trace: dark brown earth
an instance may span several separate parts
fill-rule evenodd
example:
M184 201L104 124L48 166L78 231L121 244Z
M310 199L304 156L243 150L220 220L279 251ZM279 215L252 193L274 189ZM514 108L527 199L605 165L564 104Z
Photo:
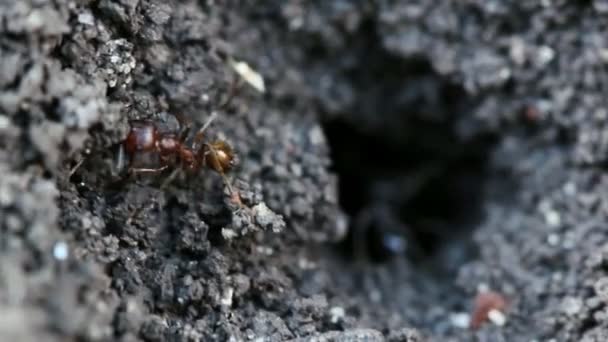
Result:
M608 341L608 127L608 1L472 1L291 1L0 0L0 341L424 341ZM178 130L176 114L200 127L214 111L219 114L208 135L228 140L238 154L238 165L230 175L245 207L234 205L220 177L207 169L196 176L180 174L167 187L162 186L171 171L154 176L125 177L115 170L117 151L133 119L150 119L166 130ZM488 322L475 331L466 327L476 295L483 287L501 294L509 302L504 326ZM244 61L264 78L265 94L242 82L229 61ZM222 107L235 83L242 83L229 105Z

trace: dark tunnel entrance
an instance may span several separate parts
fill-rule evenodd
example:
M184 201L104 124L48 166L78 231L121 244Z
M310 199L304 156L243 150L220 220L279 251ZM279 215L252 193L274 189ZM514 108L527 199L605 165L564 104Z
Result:
M396 255L406 254L414 263L438 262L441 270L452 269L477 255L471 240L472 231L482 217L483 188L488 155L496 140L494 136L474 135L465 138L458 134L457 127L459 118L469 106L464 91L437 76L425 61L406 61L382 55L381 60L370 65L380 65L386 71L370 70L356 76L356 85L375 84L372 88L358 89L360 99L352 113L341 115L323 124L331 147L334 170L339 176L340 204L351 218L350 233L340 248L350 256L363 257L374 262L383 262Z

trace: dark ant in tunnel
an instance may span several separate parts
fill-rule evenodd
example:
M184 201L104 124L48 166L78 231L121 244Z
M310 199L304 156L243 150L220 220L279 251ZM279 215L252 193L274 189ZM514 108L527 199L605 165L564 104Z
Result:
M415 171L398 176L389 177L371 182L368 193L369 203L363 207L352 217L350 242L355 257L361 262L365 260L377 262L387 261L396 256L406 254L414 258L423 258L424 252L418 244L412 243L415 239L410 222L406 223L399 213L399 208L405 204L410 203L437 174L442 169L436 165L428 165Z
M130 130L121 147L121 153L126 154L128 158L128 174L145 173L158 173L170 168L180 169L192 173L198 172L204 168L209 168L222 176L231 194L232 188L225 174L234 167L235 157L233 149L228 143L222 140L217 140L209 142L205 141L204 132L217 116L214 112L204 125L196 133L190 146L186 144L188 129L183 129L181 133L169 132L161 132L155 123L151 121L132 121ZM136 164L143 156L154 157L153 167L141 167ZM124 167L124 157L119 156L119 169ZM168 180L172 179L171 175Z

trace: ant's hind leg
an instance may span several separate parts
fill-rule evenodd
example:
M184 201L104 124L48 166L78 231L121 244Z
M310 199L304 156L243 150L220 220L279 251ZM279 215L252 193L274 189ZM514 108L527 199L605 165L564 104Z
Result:
M126 221L127 225L131 223L133 219L137 217L141 212L146 211L150 209L154 206L154 202L153 202L148 205L142 205L137 208L131 213ZM159 189L162 190L166 188L172 181L175 177L179 171L180 170L174 170L161 185Z
M142 212L150 209L154 205L154 201L148 205L143 204L133 210L127 219L126 224L128 225ZM162 171L168 168L168 165L164 165L159 168L149 168L151 169L143 168L133 168L129 169L129 174L142 173L157 173ZM172 181L179 170L174 170L169 176L162 184L160 188L161 190L167 187L171 181Z

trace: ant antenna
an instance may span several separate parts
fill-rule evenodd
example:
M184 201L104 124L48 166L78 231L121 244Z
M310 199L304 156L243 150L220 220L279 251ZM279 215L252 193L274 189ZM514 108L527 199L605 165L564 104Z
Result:
M210 125L217 117L217 112L212 112L209 118L197 133L198 134L202 134Z

